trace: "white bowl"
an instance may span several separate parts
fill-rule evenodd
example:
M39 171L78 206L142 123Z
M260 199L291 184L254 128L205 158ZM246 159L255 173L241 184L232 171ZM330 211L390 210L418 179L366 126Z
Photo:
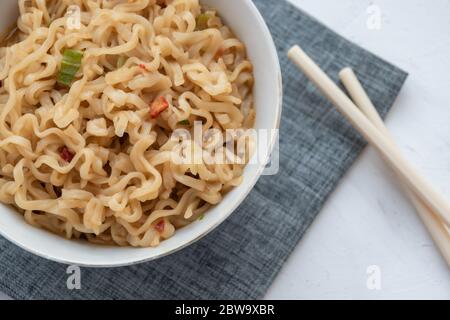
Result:
M222 223L238 206L250 192L260 176L264 168L264 164L260 160L258 164L247 166L244 173L244 182L225 196L224 200L208 212L204 219L177 231L173 237L161 243L159 247L153 248L112 247L99 246L82 241L67 240L43 230L28 225L24 220L23 216L8 206L0 205L0 234L25 250L42 257L59 262L83 266L98 267L108 267L130 265L155 259L169 254L188 246L204 236ZM230 1L216 0L201 0L202 4L215 8L237 36L246 44L249 57L254 65L255 86L254 91L257 115L256 124L256 129L278 129L281 114L282 94L281 74L277 52L270 33L262 17L251 0L234 0ZM0 23L0 30L5 30L13 24L17 16L17 0L1 0L0 5L1 18ZM259 158L268 159L277 135L273 131L270 136L270 146Z

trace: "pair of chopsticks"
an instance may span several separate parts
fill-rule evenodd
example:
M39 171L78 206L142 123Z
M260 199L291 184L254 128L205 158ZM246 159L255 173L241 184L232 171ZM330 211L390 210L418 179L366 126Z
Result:
M341 71L339 75L342 82L353 100L348 97L319 67L299 46L294 46L288 53L289 58L319 89L381 155L386 162L396 173L400 177L406 193L411 200L423 222L448 265L450 266L450 205L443 195L438 192L403 156L395 143L370 99L353 71L348 68Z

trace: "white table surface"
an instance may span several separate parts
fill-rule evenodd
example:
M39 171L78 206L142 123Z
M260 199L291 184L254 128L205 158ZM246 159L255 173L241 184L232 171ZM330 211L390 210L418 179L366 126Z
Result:
M393 174L389 172L373 150L368 149L345 177L290 258L267 294L268 299L450 299L450 272L410 204L403 195ZM450 2L446 0L376 0L290 0L341 34L409 72L410 76L386 122L404 152L440 190L450 197L450 33ZM367 8L376 4L382 13L381 30L370 30L367 26ZM367 285L367 267L377 265L381 273L381 290L368 290Z
M403 195L394 175L388 171L374 151L369 149L361 157L343 180L292 255L267 294L267 299L330 299L334 298L351 299L432 299L450 299L450 272L410 204ZM295 4L319 19L339 33L409 72L410 76L387 120L387 124L404 152L440 190L450 198L450 33L450 2L443 0L376 0L290 0ZM374 4L382 11L382 23L380 31L367 29L368 7ZM366 269L372 265L379 266L381 273L381 290L368 290Z

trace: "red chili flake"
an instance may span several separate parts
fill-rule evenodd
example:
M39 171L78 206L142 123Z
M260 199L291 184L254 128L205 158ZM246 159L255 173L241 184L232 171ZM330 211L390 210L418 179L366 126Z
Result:
M138 64L139 68L144 69L142 70L148 71L146 66L143 64L139 64L139 66Z
M167 6L166 1L164 0L157 0L157 4L161 6L162 8L166 8Z
M71 162L75 155L75 154L70 151L66 146L64 146L59 150L60 154L60 156L63 160L67 162Z
M151 117L154 119L156 118L164 111L169 107L169 104L167 100L163 97L160 97L154 101L151 105L150 110Z
M164 221L163 219L159 221L155 226L156 231L160 232L158 233L163 233L165 228L165 219Z
M224 55L225 50L221 47L222 48L219 48L214 57L215 60L218 60L220 58Z

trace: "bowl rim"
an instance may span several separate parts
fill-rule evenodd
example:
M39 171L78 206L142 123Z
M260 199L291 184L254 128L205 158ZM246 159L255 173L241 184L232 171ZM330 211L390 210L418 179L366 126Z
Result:
M12 243L24 250L37 256L51 261L69 265L76 265L81 267L98 268L112 268L130 266L156 260L173 254L193 244L213 231L234 213L239 205L243 202L254 188L264 170L265 166L268 162L274 149L279 133L282 112L283 94L282 76L279 57L272 35L264 19L255 4L250 0L242 0L245 5L251 10L258 22L262 33L262 38L266 39L266 41L270 49L270 55L271 65L275 66L277 79L277 83L275 95L277 100L275 108L275 118L271 130L277 131L271 133L270 144L266 155L266 159L260 163L258 168L252 179L248 184L247 189L242 192L241 196L232 203L226 209L227 214L224 215L211 226L192 239L178 246L157 254L145 258L137 259L130 259L113 263L104 263L98 262L94 263L90 263L63 258L45 253L31 246L22 243L11 237L0 228L0 235Z

